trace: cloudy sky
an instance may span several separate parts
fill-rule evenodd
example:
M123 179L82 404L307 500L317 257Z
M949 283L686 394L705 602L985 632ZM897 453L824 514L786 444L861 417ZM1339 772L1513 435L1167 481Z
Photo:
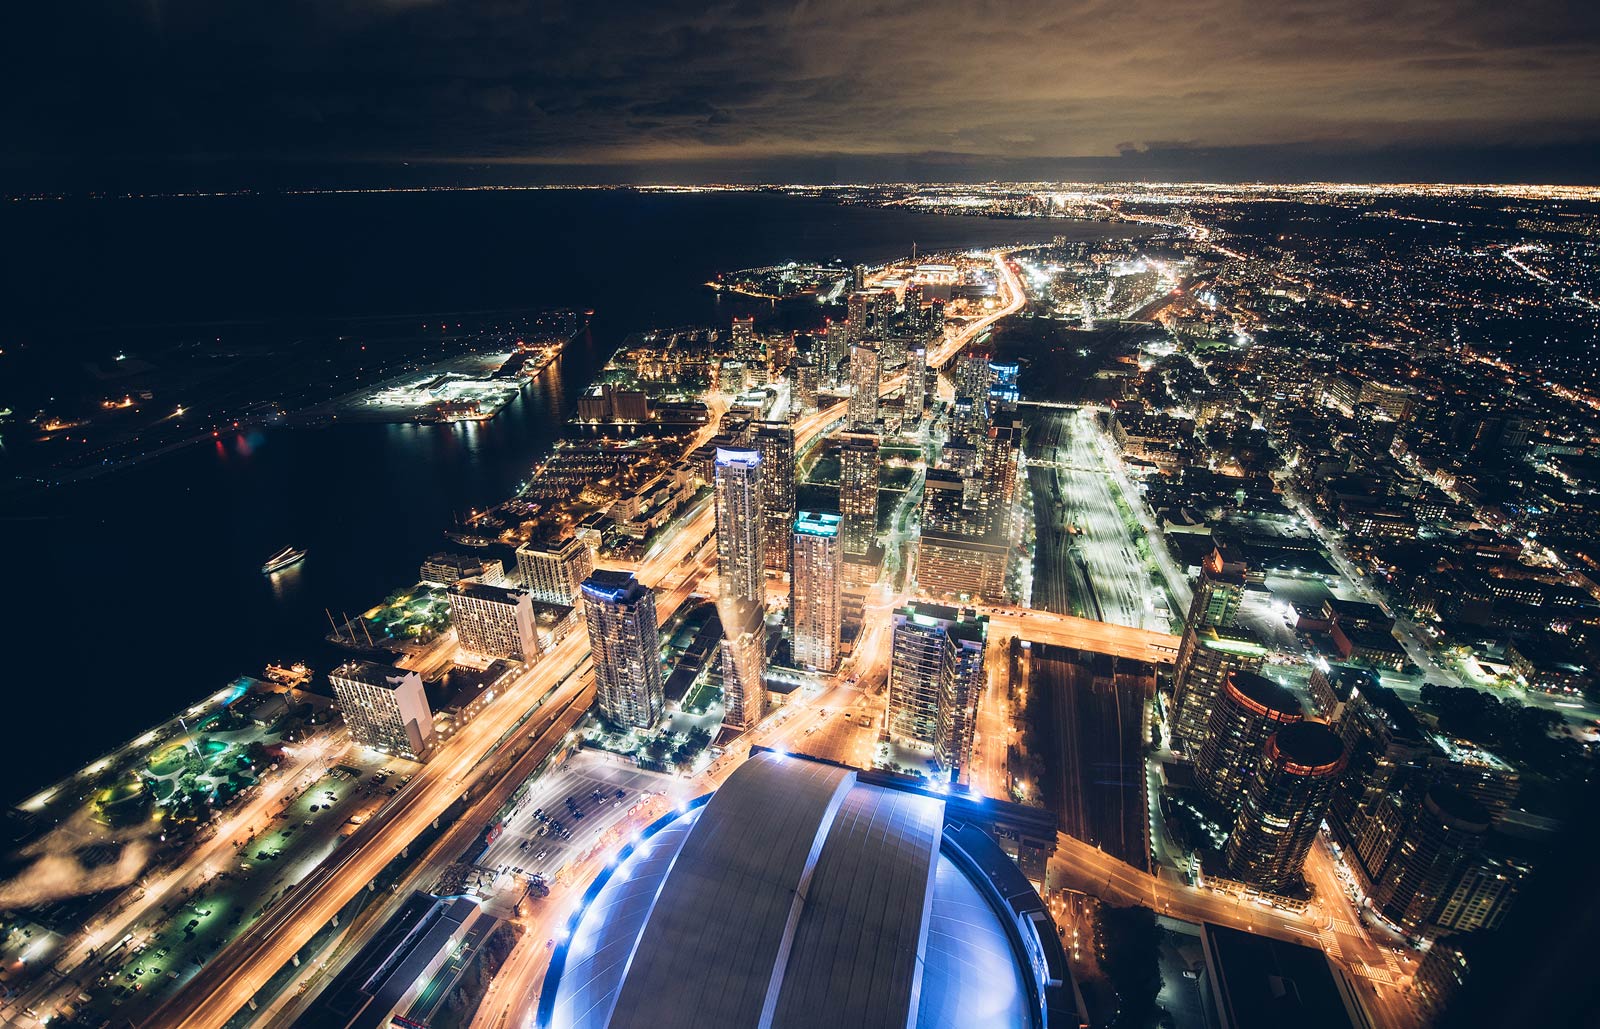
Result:
M1389 177L1590 179L1600 173L1600 3L1553 0L1119 0L928 0L922 3L828 0L798 3L464 0L142 0L97 3L44 0L10 5L0 29L5 87L0 162L12 172L151 164L408 162L503 167L556 181L585 179L937 177L1154 174L1229 177Z

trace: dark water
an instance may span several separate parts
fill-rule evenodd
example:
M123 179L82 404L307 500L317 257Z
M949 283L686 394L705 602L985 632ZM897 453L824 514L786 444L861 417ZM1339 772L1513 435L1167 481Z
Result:
M258 674L265 661L317 657L328 610L354 613L413 580L421 558L439 548L455 513L506 498L554 439L594 373L628 332L655 326L723 322L739 311L700 285L719 270L795 260L883 261L906 253L1023 240L1120 234L1119 228L927 216L762 194L651 196L617 192L496 192L53 202L1 205L0 329L55 358L74 360L191 337L258 338L275 333L349 332L354 319L416 314L490 323L502 313L560 306L595 309L592 327L522 398L485 425L268 429L199 445L78 486L3 502L0 519L10 563L3 793L14 798L70 770L238 674ZM275 584L258 573L264 557L290 542L310 549L309 559ZM821 317L813 300L782 310L758 306L758 317L802 324Z

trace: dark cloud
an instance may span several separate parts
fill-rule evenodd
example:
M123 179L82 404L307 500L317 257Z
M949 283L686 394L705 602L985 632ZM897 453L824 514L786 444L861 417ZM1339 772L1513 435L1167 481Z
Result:
M1128 166L1130 155L1188 156L1198 171L1207 155L1436 154L1467 162L1458 178L1478 177L1512 154L1592 149L1600 122L1600 4L1540 0L1515 4L1478 0L1294 0L1248 3L1233 0L932 0L919 4L873 0L810 0L782 5L720 0L585 3L508 0L131 0L121 3L10 4L1 24L0 157L10 171L150 162L484 162L650 176L694 169L782 173L784 168Z

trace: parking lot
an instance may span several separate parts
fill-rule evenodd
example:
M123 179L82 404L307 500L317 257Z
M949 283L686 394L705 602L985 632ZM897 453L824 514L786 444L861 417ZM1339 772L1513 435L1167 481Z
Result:
M622 760L600 752L582 750L534 781L478 864L482 867L542 875L554 881L567 864L586 854L640 802L667 793L679 800L678 794L687 792L682 780L672 776L646 771L624 764Z

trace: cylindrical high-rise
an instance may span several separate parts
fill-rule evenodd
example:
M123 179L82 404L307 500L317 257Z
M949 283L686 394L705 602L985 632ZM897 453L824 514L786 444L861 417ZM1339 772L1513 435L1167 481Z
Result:
M1377 875L1369 892L1374 908L1410 935L1421 935L1460 873L1482 848L1492 820L1490 813L1470 795L1440 783L1428 789L1415 806L1414 815L1382 872Z
M1226 847L1226 861L1230 876L1272 892L1286 892L1299 885L1304 862L1330 800L1335 785L1346 764L1345 746L1336 734L1324 723L1301 721L1285 726L1267 740Z
M1303 720L1300 703L1290 691L1258 673L1236 668L1229 673L1213 705L1205 739L1196 761L1197 777L1200 786L1215 802L1231 811L1238 811L1243 801L1243 792L1260 758L1266 740L1283 727Z

